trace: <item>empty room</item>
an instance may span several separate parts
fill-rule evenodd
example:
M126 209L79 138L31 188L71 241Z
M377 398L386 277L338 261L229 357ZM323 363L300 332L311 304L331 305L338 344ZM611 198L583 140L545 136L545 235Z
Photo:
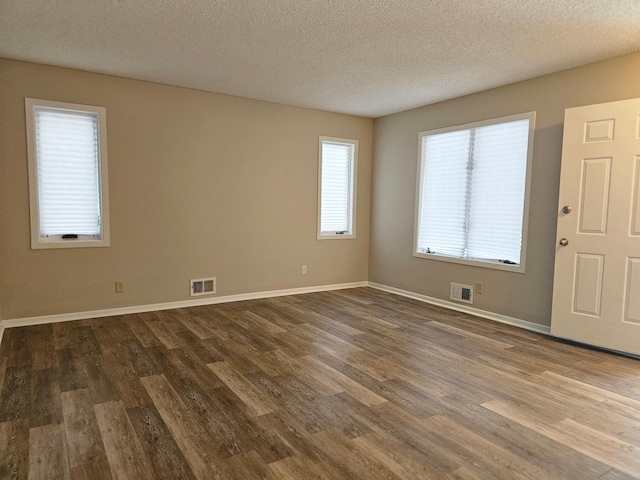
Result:
M1 0L0 5L0 479L383 480L443 479L640 480L640 4L636 0L326 1L298 0L142 1Z

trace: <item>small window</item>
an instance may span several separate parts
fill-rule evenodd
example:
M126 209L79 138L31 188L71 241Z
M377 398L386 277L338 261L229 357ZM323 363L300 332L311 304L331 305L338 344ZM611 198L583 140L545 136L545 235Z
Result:
M527 224L529 180L530 174L535 112L419 133L420 140L414 256L483 266L520 272L524 272L526 228Z
M106 135L106 108L26 98L26 105L31 223L31 249L109 246Z
M319 204L318 239L338 238L355 238L355 182L357 167L357 159L358 141L324 137L320 137L319 176Z

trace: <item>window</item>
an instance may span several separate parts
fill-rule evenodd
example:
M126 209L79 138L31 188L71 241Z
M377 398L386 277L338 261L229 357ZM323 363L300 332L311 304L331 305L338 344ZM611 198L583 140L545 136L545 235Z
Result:
M357 157L358 141L324 137L320 137L319 180L319 202L318 239L337 238L355 238L355 182L357 167Z
M532 150L535 112L419 133L420 140L414 256L478 265L524 273L526 227L527 222L530 161Z
M106 141L106 113L105 108L32 99L25 100L27 129L31 220L31 249L105 246L109 245Z

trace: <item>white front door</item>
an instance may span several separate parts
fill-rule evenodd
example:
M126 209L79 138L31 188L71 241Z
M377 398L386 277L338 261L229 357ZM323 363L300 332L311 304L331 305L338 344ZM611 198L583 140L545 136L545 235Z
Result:
M640 99L622 101L567 109L565 115L557 230L551 333L555 336L629 353L640 354Z

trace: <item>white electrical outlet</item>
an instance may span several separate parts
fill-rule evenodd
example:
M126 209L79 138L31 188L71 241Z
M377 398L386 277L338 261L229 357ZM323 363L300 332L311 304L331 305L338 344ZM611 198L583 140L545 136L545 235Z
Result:
M306 275L307 273L307 266L305 265L304 264L301 268L301 273L302 275Z

